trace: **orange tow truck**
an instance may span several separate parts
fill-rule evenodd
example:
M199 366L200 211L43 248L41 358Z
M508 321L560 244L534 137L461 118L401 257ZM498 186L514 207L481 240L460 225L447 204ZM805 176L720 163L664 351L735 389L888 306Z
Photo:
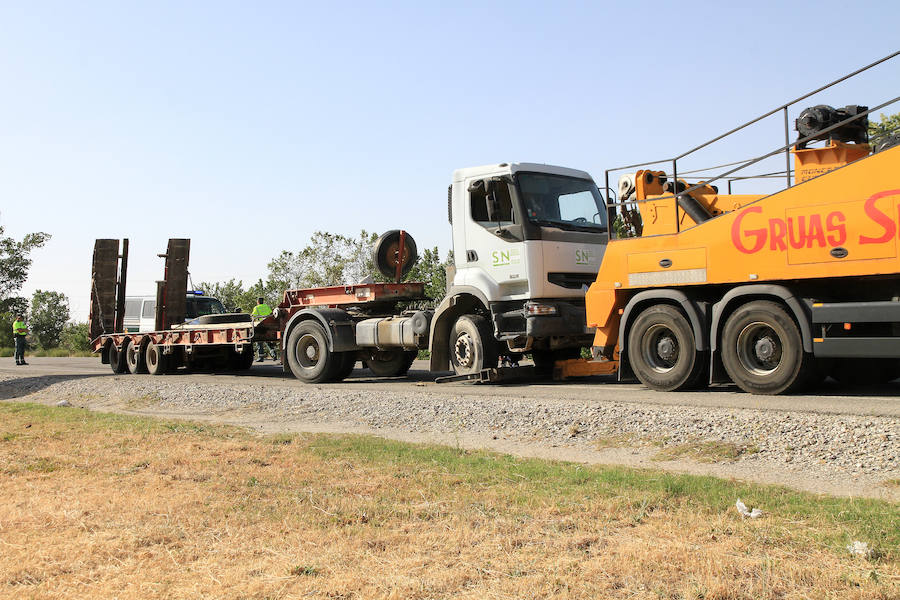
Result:
M749 393L776 394L801 390L830 375L840 380L889 381L900 376L900 150L899 140L868 140L868 115L900 100L895 98L870 109L863 106L832 107L819 105L804 109L794 123L798 140L788 140L788 108L849 77L844 77L670 161L669 171L649 169L655 162L606 171L609 219L620 224L620 237L608 243L597 277L586 296L587 325L595 328L594 354L619 362L619 379L636 378L652 389L669 391L731 381ZM678 174L678 166L687 156L769 116L777 117L784 114L785 145L710 179L696 180ZM740 170L782 157L784 189L764 195L721 194L716 186L746 181ZM617 199L609 190L610 174L641 167L620 176ZM854 75L899 56L895 53L859 70Z

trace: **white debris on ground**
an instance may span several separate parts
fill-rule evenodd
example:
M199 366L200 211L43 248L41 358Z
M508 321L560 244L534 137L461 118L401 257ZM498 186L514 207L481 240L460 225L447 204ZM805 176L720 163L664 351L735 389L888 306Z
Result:
M847 549L852 555L867 558L871 556L872 552L867 543L860 541L854 541L846 547Z
M739 497L736 502L736 507L741 516L747 518L755 519L763 516L763 512L758 508L754 508L751 510L744 504Z

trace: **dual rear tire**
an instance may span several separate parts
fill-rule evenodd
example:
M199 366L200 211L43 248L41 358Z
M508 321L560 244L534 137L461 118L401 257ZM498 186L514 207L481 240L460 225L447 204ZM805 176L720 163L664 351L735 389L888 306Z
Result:
M731 380L743 390L755 394L780 394L798 391L814 381L817 375L812 355L804 352L799 327L787 310L776 301L756 300L740 306L727 318L722 329L720 348L722 363ZM673 391L701 386L708 371L708 354L698 351L693 329L687 318L676 306L661 304L648 307L635 318L628 335L628 359L637 378L646 386L659 391Z

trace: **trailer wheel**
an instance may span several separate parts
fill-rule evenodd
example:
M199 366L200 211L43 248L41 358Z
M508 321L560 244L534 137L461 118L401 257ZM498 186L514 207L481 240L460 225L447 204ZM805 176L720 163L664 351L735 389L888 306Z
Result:
M722 336L722 360L725 368L734 383L747 392L755 394L779 394L797 390L810 380L810 370L814 368L812 356L803 351L801 335L798 326L784 308L775 302L759 300L741 306L729 317L724 326Z
M144 361L144 350L141 344L136 344L128 341L126 350L124 352L126 356L127 370L132 374L142 374L147 373L146 365Z
M627 356L632 369L639 380L649 388L659 391L673 391L686 389L697 385L705 371L705 362L701 354L697 350L692 328L686 317L675 307L665 304L657 304L643 310L636 318L630 328L628 338Z
M452 329L449 342L449 353L451 365L457 374L464 375L477 373L482 370L496 367L499 355L498 347L487 320L479 315L463 315L458 318Z
M148 373L152 375L162 375L168 372L168 358L163 352L163 348L160 346L151 342L147 346L144 352L145 361Z
M366 367L370 369L375 376L380 377L395 377L405 375L408 371L418 354L418 351L408 351L396 350L398 351L376 352L372 356L364 361Z
M127 347L121 350L116 347L115 343L111 342L108 349L109 363L114 374L123 374L128 372L127 361L126 362L127 357L125 351ZM127 344L127 340L123 345Z
M287 361L292 373L299 379L308 383L320 383L329 381L336 374L339 363L340 357L328 349L327 335L323 327L315 321L307 320L298 324L292 329L287 341L286 347Z

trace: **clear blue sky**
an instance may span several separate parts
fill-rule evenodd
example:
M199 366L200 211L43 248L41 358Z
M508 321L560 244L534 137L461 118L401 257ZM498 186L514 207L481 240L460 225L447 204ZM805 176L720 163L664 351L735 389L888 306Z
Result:
M24 294L38 288L62 291L70 297L73 319L86 320L93 239L100 237L131 238L129 294L151 294L162 272L161 253L169 237L192 237L191 269L194 281L236 278L249 282L265 275L267 261L284 249L302 249L315 229L346 233L407 228L422 247L438 245L444 255L451 242L446 217L446 187L454 168L507 161L545 162L586 169L600 182L605 168L672 155L897 49L898 2L442 2L325 3L275 2L4 2L0 3L0 222L15 238L41 229L54 239L38 252ZM874 105L900 94L900 59L884 70L820 101L838 106L854 103Z

